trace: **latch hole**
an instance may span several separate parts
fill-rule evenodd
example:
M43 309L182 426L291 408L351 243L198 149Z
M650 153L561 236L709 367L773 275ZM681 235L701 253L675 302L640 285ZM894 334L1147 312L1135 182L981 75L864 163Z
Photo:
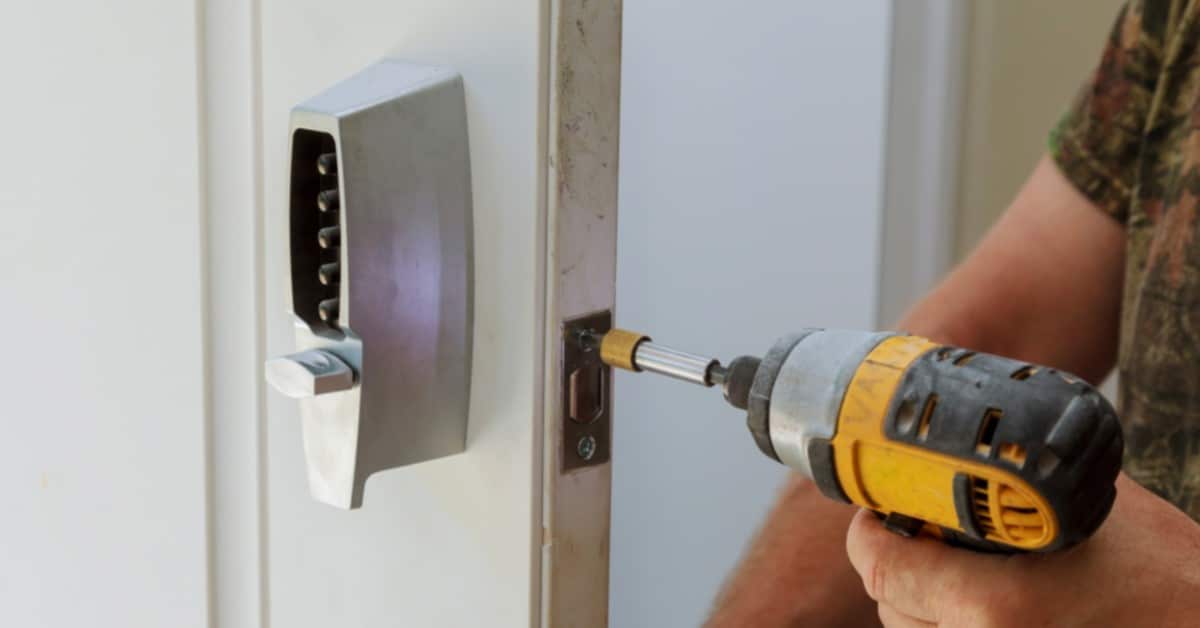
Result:
M597 420L604 413L607 368L601 364L591 364L578 368L572 372L569 378L569 418L575 422L587 424Z

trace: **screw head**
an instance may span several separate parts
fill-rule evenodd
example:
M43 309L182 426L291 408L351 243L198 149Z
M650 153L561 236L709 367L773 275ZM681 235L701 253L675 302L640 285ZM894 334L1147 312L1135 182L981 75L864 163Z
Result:
M578 455L584 460L590 460L595 454L597 444L595 438L589 435L585 435L578 441L576 450Z

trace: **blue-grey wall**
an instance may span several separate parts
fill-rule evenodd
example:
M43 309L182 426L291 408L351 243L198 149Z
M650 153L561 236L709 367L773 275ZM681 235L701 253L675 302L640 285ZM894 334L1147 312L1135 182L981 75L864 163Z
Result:
M620 325L645 331L662 343L722 357L764 352L777 336L804 326L867 327L874 325L877 295L891 3L883 0L838 3L765 0L749 4L711 1L643 0L625 3L617 321ZM610 624L616 628L697 626L721 584L768 507L785 471L757 451L738 412L724 405L718 392L663 379L620 373L616 385Z

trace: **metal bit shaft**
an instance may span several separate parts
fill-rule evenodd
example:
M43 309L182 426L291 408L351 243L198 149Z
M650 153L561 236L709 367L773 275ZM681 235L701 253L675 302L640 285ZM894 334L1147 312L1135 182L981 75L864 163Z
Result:
M710 376L711 369L720 363L715 359L685 352L646 341L639 344L634 355L635 366L640 370L657 373L707 387L713 385Z
M723 370L716 359L682 351L654 343L644 335L619 329L615 329L598 338L594 335L581 341L600 344L602 361L611 366L628 370L653 372L707 387L720 382L713 377L721 378Z

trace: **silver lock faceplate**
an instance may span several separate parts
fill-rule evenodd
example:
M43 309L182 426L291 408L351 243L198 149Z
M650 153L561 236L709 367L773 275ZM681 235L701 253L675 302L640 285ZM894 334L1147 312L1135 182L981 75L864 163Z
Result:
M293 109L291 118L290 283L298 354L268 362L269 379L301 394L311 385L313 395L300 395L303 435L311 493L319 501L347 509L361 506L366 478L374 472L454 454L465 450L471 371L473 310L473 239L471 186L464 92L460 75L448 69L383 60ZM345 374L332 375L302 358L315 351L349 368L353 382L347 389Z

